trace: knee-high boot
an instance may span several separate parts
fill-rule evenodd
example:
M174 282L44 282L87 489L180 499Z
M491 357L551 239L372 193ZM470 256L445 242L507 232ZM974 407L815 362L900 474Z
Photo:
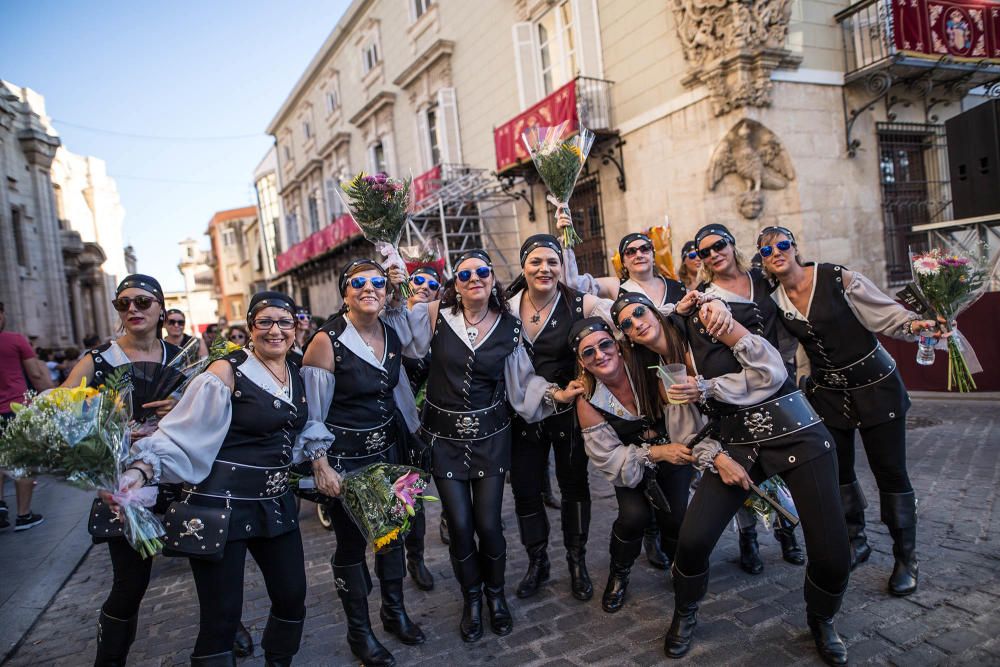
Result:
M261 643L265 656L265 667L289 667L292 663L292 659L299 649L304 626L304 619L294 620L282 619L270 614L263 633Z
M463 610L460 625L460 633L464 642L476 642L483 636L482 617L482 576L479 565L477 552L474 551L465 558L459 560L452 554L451 561L455 575L462 589L463 601Z
M829 665L846 665L848 661L848 655L846 647L834 627L833 618L841 606L844 590L837 593L831 593L824 590L814 583L807 572L804 589L804 596L806 603L807 621L820 656Z
M644 530L643 545L647 559L650 565L658 569L667 569L669 564L661 546L661 534L655 516L651 516L649 522Z
M138 614L129 619L120 619L110 616L101 610L99 617L97 640L97 650L94 667L125 667L128 653L135 637L138 619Z
M620 610L625 602L631 569L642 548L642 538L629 541L621 540L612 529L609 550L611 558L608 581L602 597L602 609L608 613L614 613Z
M491 628L494 634L502 636L510 634L513 626L512 616L508 607L504 592L505 578L506 554L501 554L495 557L480 553L480 562L486 600L490 621Z
M547 548L550 528L547 516L544 510L533 514L517 517L521 540L527 552L529 559L528 569L516 589L517 598L527 598L536 594L541 584L550 579L550 563L547 553Z
M191 667L235 667L236 663L235 657L233 651L227 651L219 653L205 656L190 656L190 663Z
M422 511L417 513L411 520L411 528L404 539L407 565L407 570L414 583L420 590L427 591L434 590L434 577L426 566L424 559L424 544L426 529L426 513Z
M562 526L566 551L566 556L571 582L571 592L576 599L583 601L591 599L593 595L593 586L586 566L586 546L588 538L591 513L591 503L587 501L564 501L562 505Z
M740 527L739 534L740 562L741 568L749 574L756 575L761 573L764 569L764 565L759 553L759 547L757 537L756 525L752 524L745 527Z
M375 571L380 582L381 600L380 618L384 629L395 636L403 643L409 645L418 645L424 643L425 636L420 627L409 618L404 605L403 580L405 570L403 550L398 547L375 554Z
M774 530L775 537L781 545L783 559L787 562L796 565L801 565L805 563L805 556L797 541L795 534L795 527L781 516L778 520L778 526Z
M896 596L906 596L916 591L918 583L918 563L916 555L916 500L914 491L906 493L880 493L882 521L887 525L894 542L893 550L895 561L893 572L889 580L889 592Z
M378 641L373 632L369 617L368 596L372 589L371 579L365 561L346 566L332 565L335 584L343 605L348 624L348 633L347 640L353 654L367 666L391 667L396 662L391 653Z
M667 657L676 659L682 657L689 651L697 623L697 616L698 604L707 591L709 576L709 569L697 575L687 576L680 572L675 563L671 568L674 592L674 610L671 624L666 635L664 646L664 651Z
M868 543L866 533L865 509L868 505L859 481L855 480L848 484L843 484L839 487L851 548L851 565L852 569L868 560L871 554L871 549Z

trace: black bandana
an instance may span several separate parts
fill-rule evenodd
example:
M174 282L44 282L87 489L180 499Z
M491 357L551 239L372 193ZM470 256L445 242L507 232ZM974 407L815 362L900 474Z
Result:
M459 257L458 261L454 263L455 271L457 272L460 265L465 261L472 258L476 258L481 260L491 267L493 264L489 255L483 250L475 249L477 250L471 250L464 253Z
M717 235L725 239L731 244L735 245L735 238L725 226L720 224L708 224L697 231L695 238L695 243L698 247L703 239L711 235Z
M650 299L644 294L640 292L621 291L611 308L612 318L617 326L619 323L619 315L624 308L632 304L641 304L647 306L650 310L655 310L656 308Z
M246 318L248 322L252 321L254 315L261 310L268 307L275 307L283 309L289 312L293 317L296 312L296 306L291 297L284 293L276 291L263 291L254 294L250 301Z
M571 349L576 353L580 342L589 335L603 330L614 338L613 332L604 319L600 317L593 316L578 320L572 326L569 333L568 342Z
M441 281L441 278L436 268L429 266L425 265L416 268L412 273L411 276L423 273L430 276L436 280L440 285Z
M528 255L537 248L548 248L554 250L562 263L562 248L555 236L548 234L536 234L529 237L522 245L520 251L520 263L523 268Z
M760 247L764 237L769 234L776 233L784 234L790 240L794 243L795 242L795 238L792 232L785 227L779 226L769 226L762 229L757 238L756 244L758 248Z
M619 254L624 261L625 254L625 250L629 244L637 240L643 240L647 242L653 247L653 243L650 237L644 233L635 232L627 234L620 240L619 247Z
M682 256L683 254L682 260L685 258L688 252L695 251L697 250L697 245L694 240L686 242L682 247L681 252Z
M359 266L369 266L373 269L381 273L383 277L386 277L386 272L384 268L374 260L370 259L360 259L354 261L347 265L340 275L339 284L339 290L342 297L345 295L347 287L349 283L349 273Z
M125 289L136 288L144 290L154 295L161 303L164 299L162 289L158 281L154 278L150 276L142 274L132 274L125 277L119 284L116 290L116 297L120 295Z

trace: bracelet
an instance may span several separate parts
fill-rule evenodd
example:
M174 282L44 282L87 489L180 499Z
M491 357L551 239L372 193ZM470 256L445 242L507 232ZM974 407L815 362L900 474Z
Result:
M132 466L125 469L127 470L125 471L132 470L139 472L143 479L143 486L147 486L150 484L151 478L147 473L140 468Z
M328 449L317 449L308 455L308 457L311 461L315 461L326 457Z
M698 402L703 404L708 401L710 386L708 382L700 373L695 379L700 396Z
M545 391L543 395L543 399L546 404L554 410L557 402L554 397L554 392L559 389L558 385L554 384L549 384Z

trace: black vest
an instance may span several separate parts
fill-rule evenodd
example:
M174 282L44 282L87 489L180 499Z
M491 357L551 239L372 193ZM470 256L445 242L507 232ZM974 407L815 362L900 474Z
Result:
M624 445L657 444L661 444L668 439L668 435L665 420L661 418L654 420L644 417L637 419L626 419L591 404L596 409L615 432ZM656 436L649 438L643 436L649 431L653 431Z
M89 387L97 387L105 383L112 374L116 371L117 367L109 361L105 354L111 347L111 342L89 351L94 365L94 377L89 380ZM148 402L164 399L168 396L153 396L148 393L148 387L141 383L134 386L131 401L134 407L138 407ZM161 339L160 342L163 352L161 359L165 362L169 362L176 354L180 352L180 348ZM124 373L127 381L131 381L131 367ZM146 364L155 364L158 362L136 362Z
M534 367L536 374L563 387L576 376L576 358L567 343L569 333L573 323L583 318L583 293L573 290L573 299L569 303L561 293L546 323L538 333L534 341L525 340L525 346ZM526 290L521 297L526 298Z
M657 305L675 304L681 300L686 294L687 290L683 283L678 281L661 276L659 276L665 285L664 299L663 303ZM631 291L622 284L619 291Z
M404 356L402 360L402 364L406 371L409 383L414 396L417 396L427 380L429 374L431 357L431 353L429 352L422 358L413 358Z

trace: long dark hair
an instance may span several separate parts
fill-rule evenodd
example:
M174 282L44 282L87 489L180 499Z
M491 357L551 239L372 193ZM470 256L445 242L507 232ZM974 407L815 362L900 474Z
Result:
M626 356L626 361L631 363L630 368L633 374L633 380L636 384L636 392L638 397L641 391L649 391L652 387L652 395L646 399L654 402L659 406L663 405L658 390L660 383L655 367L664 362L685 364L687 367L684 342L675 326L656 309L649 309L660 324L667 343L667 354L662 356L640 344L632 344L628 346L631 353ZM653 415L662 415L662 410L658 409ZM637 382L638 377L645 379L642 383ZM640 384L644 386L640 391ZM693 370L688 368L689 373Z
M489 309L499 313L510 312L508 301L504 288L495 271L492 273L494 281L494 287L490 294L488 305ZM453 275L445 285L441 300L440 307L445 308L450 307L453 314L458 314L461 310L461 306L457 298L457 290L455 286L456 279Z
M631 379L631 384L635 391L636 407L643 416L655 420L663 416L662 403L658 391L659 380L655 372L645 368L649 364L638 358L637 351L646 349L630 345L624 341L616 341L618 348L622 355L625 369ZM579 356L579 350L575 350L575 354L577 362L578 374L577 379L584 385L585 395L588 399L592 397L596 388L596 378L584 368Z

